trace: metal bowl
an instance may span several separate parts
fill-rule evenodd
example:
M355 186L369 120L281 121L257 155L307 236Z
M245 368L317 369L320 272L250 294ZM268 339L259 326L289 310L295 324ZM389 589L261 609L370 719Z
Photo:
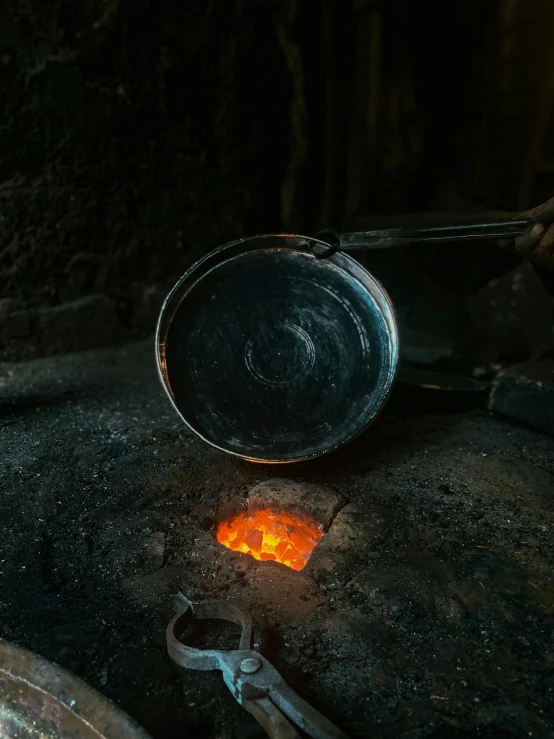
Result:
M178 413L195 433L212 446L239 457L262 462L292 462L316 457L342 446L366 429L379 413L391 389L398 361L398 335L391 302L380 284L355 260L340 252L326 259L315 258L313 249L328 247L321 241L300 236L280 235L255 237L230 243L216 250L194 265L177 283L163 305L156 335L158 367L163 384Z
M147 734L124 713L82 681L50 662L24 649L0 640L0 739L149 739Z

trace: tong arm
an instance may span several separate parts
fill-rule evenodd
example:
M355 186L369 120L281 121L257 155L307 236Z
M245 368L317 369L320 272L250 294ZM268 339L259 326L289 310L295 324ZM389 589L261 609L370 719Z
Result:
M340 250L365 249L376 249L398 247L416 244L431 244L437 242L444 242L483 239L507 239L514 238L522 234L525 229L537 223L547 226L551 221L539 218L535 218L466 224L457 225L419 228L403 228L347 233L340 236Z
M310 252L318 259L328 259L338 252L363 251L398 248L418 245L488 239L504 250L522 256L513 243L513 239L518 237L527 229L538 223L546 230L552 223L552 218L540 215L533 218L518 218L502 221L489 220L484 222L432 227L371 230L340 234L330 229L325 230L309 243ZM526 253L526 257L539 266L549 269L554 269L553 259L534 253Z
M220 666L225 682L239 704L249 710L249 702L266 697L291 721L314 739L347 739L345 734L308 703L295 693L285 682L279 673L267 659L257 652L250 650L220 653Z

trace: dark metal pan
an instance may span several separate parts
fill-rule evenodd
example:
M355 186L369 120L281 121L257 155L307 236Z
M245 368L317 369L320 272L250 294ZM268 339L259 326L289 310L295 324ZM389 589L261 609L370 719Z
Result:
M173 289L162 308L156 337L158 364L162 382L178 412L193 431L215 447L240 457L263 462L290 462L313 458L338 448L362 432L376 418L391 390L398 359L398 340L391 302L380 284L346 252L489 238L513 252L513 239L535 224L550 226L550 218L515 218L499 221L490 216L483 222L408 229L393 229L341 234L330 232L320 239L286 235L261 236L233 242L216 250L192 267ZM551 269L553 262L535 254L526 256Z
M163 305L156 334L158 366L162 382L179 415L196 434L214 447L239 457L262 462L292 462L316 457L343 446L369 426L382 408L391 390L398 361L398 335L391 302L381 285L355 260L340 251L321 260L313 254L329 245L316 239L290 235L268 235L232 242L214 251L193 266L177 283Z

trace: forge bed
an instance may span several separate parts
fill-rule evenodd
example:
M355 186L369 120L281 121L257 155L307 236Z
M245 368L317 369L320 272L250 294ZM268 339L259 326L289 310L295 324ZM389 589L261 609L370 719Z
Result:
M448 738L554 736L553 551L554 440L493 418L484 413L406 417L386 415L362 438L337 455L301 465L272 467L242 462L213 451L188 434L159 387L151 342L123 348L0 367L0 636L29 648L73 671L124 708L156 739L195 737L243 738L263 736L251 718L236 705L218 673L186 673L182 681L165 655L164 630L172 614L172 594L178 589L193 598L231 598L253 611L260 647L294 689L354 737ZM316 566L299 572L225 550L213 540L212 521L223 508L240 505L253 485L277 476L330 485L347 500L355 526L336 528L334 544Z

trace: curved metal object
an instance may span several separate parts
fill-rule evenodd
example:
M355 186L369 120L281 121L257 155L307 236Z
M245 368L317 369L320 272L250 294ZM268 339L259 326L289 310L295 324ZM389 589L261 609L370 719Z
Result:
M81 680L52 663L31 652L0 639L0 737L14 739L148 739L148 735L123 712Z
M194 265L174 287L162 307L156 337L158 368L163 384L175 408L190 428L208 444L236 456L259 462L292 462L314 458L343 446L367 428L381 410L391 390L398 362L398 335L391 302L380 284L355 259L339 252L322 261L313 254L319 248L329 248L325 242L301 236L275 235L249 238L222 246Z

